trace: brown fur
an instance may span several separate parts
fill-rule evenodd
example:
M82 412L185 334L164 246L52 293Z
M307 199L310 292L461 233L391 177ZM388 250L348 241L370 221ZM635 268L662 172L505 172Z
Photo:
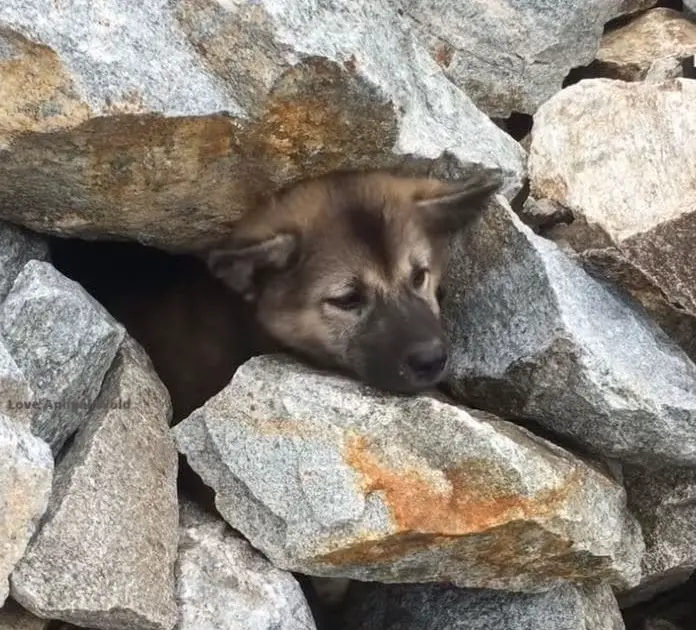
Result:
M449 239L483 209L488 198L501 186L500 172L486 170L464 181L448 183L431 179L404 178L384 173L337 173L304 181L274 195L268 202L243 217L235 226L234 233L205 256L212 273L254 306L257 323L280 346L318 365L346 372L369 384L393 392L413 392L436 385L447 371L447 345L440 322L437 294L447 259Z

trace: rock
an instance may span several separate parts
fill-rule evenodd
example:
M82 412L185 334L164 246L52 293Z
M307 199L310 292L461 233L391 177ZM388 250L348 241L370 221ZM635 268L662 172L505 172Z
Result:
M8 599L4 606L0 611L0 630L49 630L52 622L49 620L39 618L32 615L23 609L14 602Z
M0 414L0 608L6 600L9 592L8 585L8 577L17 563L21 559L36 528L47 507L51 490L54 466L49 447L41 440L32 435L29 431L5 416Z
M599 274L622 286L643 304L653 318L685 349L692 359L696 359L696 271L692 262L692 246L696 233L696 154L683 139L696 135L696 81L683 79L660 83L632 83L602 79L584 80L564 90L542 106L535 116L530 157L530 187L532 196L558 202L573 213L576 220L549 233L550 238L565 241L576 250L585 264Z
M495 126L445 75L410 33L405 32L393 3L386 0L367 3L261 0L222 3L215 0L156 0L142 4L121 0L55 4L40 0L5 0L0 6L0 82L3 107L0 111L0 169L0 215L40 231L89 238L96 236L133 239L174 251L196 249L219 239L226 228L262 195L299 177L320 174L336 168L401 167L406 171L455 177L481 166L501 166L506 176L505 193L511 197L523 186L526 154L513 139ZM380 24L379 37L375 37L374 23Z
M682 76L683 72L681 62L696 54L696 23L685 18L683 13L665 8L657 8L640 15L634 20L604 35L593 66L598 70L601 76L628 81L641 81L646 79L661 80Z
M696 0L684 0L683 4L684 4L685 13L688 15L692 16L696 15Z
M35 393L32 426L32 431L51 445L54 454L58 453L67 439L78 429L98 395L105 375L112 362L125 333L124 328L95 300L77 283L64 276L49 263L31 259L23 268L0 310L0 331L13 358L28 380Z
M13 224L2 222L0 226L0 304L4 301L20 271L28 261L33 259L42 260L48 260L49 256L47 244L41 237Z
M239 368L229 385L172 430L179 449L205 484L215 490L218 512L279 568L309 575L386 582L450 581L461 586L530 590L548 587L564 577L600 577L617 584L635 582L643 547L635 521L626 511L624 489L557 447L509 423L424 396L388 397L346 378L315 371L286 357L267 355L250 360Z
M12 597L33 614L83 626L115 630L171 630L177 619L174 570L178 542L177 455L167 427L172 412L169 398L143 350L127 337L106 379L102 391L92 411L57 467L53 493L44 523L11 577Z
M30 428L32 415L31 407L34 400L33 391L25 377L10 354L2 337L0 337L0 413Z
M694 527L696 520L696 469L668 469L656 472L637 467L626 467L623 472L630 508L640 521L646 544L646 551L642 563L643 578L640 585L621 595L621 607L628 607L647 600L686 581L696 569L696 531Z
M407 0L401 3L406 23L415 32L448 77L466 93L478 107L492 117L507 118L514 112L533 114L539 106L557 92L571 69L588 64L594 59L605 23L616 16L655 5L655 0L621 2L617 0L585 0L581 2L541 3L537 1L504 0L470 3L453 0L445 2L430 0Z
M444 283L447 295L441 307L452 350L448 380L454 397L470 405L507 417L533 421L561 439L569 440L595 456L653 467L696 464L696 366L636 304L604 282L590 276L552 242L535 234L517 217L500 196L455 244Z
M615 598L610 588L604 585L584 588L566 583L544 593L533 594L507 593L497 591L457 589L446 585L355 585L355 591L351 594L352 604L347 607L346 619L340 630L490 630L524 630L540 628L544 630L624 630L624 624Z
M222 628L226 630L315 630L316 626L300 586L292 575L276 568L245 541L233 532L223 520L204 512L188 501L182 504L180 522L180 548L177 564L177 580L179 611L177 630L216 630Z

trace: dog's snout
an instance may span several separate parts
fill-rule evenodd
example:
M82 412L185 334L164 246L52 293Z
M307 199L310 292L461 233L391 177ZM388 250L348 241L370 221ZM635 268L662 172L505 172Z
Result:
M406 356L406 365L414 380L419 383L433 383L439 379L445 369L447 362L447 351L445 345L441 339L435 339L425 342L420 342L410 347Z

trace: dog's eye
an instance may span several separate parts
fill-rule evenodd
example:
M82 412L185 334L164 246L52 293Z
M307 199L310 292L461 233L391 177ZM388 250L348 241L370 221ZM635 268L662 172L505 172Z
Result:
M325 302L335 308L346 311L352 311L360 309L364 304L364 296L357 290L352 290L344 294L331 297L326 299Z
M418 289L422 288L426 281L429 272L427 268L421 267L416 267L413 271L411 277L411 283L414 288Z

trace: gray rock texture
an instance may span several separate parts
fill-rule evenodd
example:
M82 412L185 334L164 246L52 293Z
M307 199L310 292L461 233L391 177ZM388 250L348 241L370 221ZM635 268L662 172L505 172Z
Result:
M422 45L405 29L393 2L347 3L341 0L259 0L236 2L209 0L156 0L142 4L123 0L103 0L55 3L51 0L7 0L0 5L0 84L6 86L0 124L0 155L0 215L34 229L59 234L125 237L175 250L198 248L219 238L231 221L250 209L260 195L297 178L340 168L391 167L443 176L461 175L478 166L501 166L506 176L505 193L512 196L523 186L526 152L486 117L444 74Z
M667 469L657 473L637 467L625 467L623 473L630 509L640 521L647 549L642 562L643 577L640 585L621 595L622 606L632 605L650 599L656 594L666 591L687 580L696 568L696 470L692 469Z
M471 97L478 107L493 117L507 118L513 111L533 114L540 105L560 90L564 79L572 68L588 64L595 58L605 23L621 14L655 5L655 0L644 2L622 2L618 0L586 0L571 2L540 2L536 0L504 0L464 2L453 0L402 0L399 4L403 9L405 21L418 36L450 79Z
M224 390L172 430L179 449L206 484L214 489L218 512L278 567L311 575L388 582L451 581L462 586L534 590L547 587L568 576L601 578L618 585L635 583L643 546L635 520L626 512L624 488L564 451L507 422L424 396L390 397L334 375L317 372L288 358L266 355L244 363Z
M49 448L44 442L30 433L28 429L21 426L4 415L0 415L0 608L9 594L8 577L25 552L28 544L35 532L39 521L47 509L53 476L54 465Z
M177 620L174 571L178 540L177 455L167 427L172 413L169 396L154 372L147 355L128 338L119 352L94 408L56 469L54 487L46 518L11 577L12 597L24 607L38 616L61 620L81 626L112 630L172 630Z
M18 226L4 222L0 222L0 304L4 301L20 271L27 262L32 259L45 260L49 258L48 248L44 240L38 235Z
M177 587L179 611L177 630L309 630L317 630L312 615L299 583L291 574L276 568L237 534L220 518L204 512L188 501L183 501L180 513L180 543L177 564Z
M532 420L597 456L653 467L675 464L696 465L696 366L635 303L609 285L589 275L551 241L536 235L515 214L500 196L454 244L445 283L447 296L441 308L452 347L449 381L454 396L468 404L507 417Z
M34 400L33 390L6 347L4 339L0 336L0 413L5 415L30 428L32 413L32 404Z
M50 444L54 453L58 453L65 442L81 425L98 395L105 375L125 334L124 328L95 300L77 283L65 277L48 262L32 260L25 265L0 309L0 332L4 337L7 348L34 391L34 407L32 411L32 431Z
M693 243L696 238L696 153L684 139L696 136L696 80L683 79L661 82L629 82L605 79L584 80L564 90L545 103L535 115L529 161L531 194L536 198L547 198L568 208L575 219L569 226L560 226L548 235L573 247L586 265L625 288L642 303L655 320L696 360L696 268L693 264Z
M565 584L543 593L533 594L507 593L495 591L458 589L443 585L379 585L356 584L350 596L352 601L340 630L572 630L624 630L625 628L617 602L610 588L605 586L583 587Z

